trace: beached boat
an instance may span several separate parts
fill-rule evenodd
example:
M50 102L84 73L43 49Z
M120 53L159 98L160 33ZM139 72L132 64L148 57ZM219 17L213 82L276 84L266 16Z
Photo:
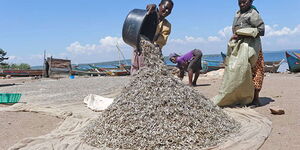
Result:
M296 57L298 56L294 54L296 53L292 53L286 52L286 56L288 65L289 67L289 71L294 72L300 72L300 58Z
M202 72L206 73L211 71L215 71L220 69L224 69L225 67L223 62L221 61L204 60L203 60L202 63Z
M280 66L285 60L284 59L280 61L270 61L264 62L264 72L277 73Z
M278 70L280 66L285 60L284 59L280 61L268 61L264 62L264 72L274 73L278 72ZM226 57L226 53L225 55L222 51L221 54L223 61L225 61Z
M54 58L52 56L45 59L44 58L44 62L45 68L44 66L45 72L44 77L58 77L56 76L60 75L58 76L65 75L63 76L71 74L72 72L71 60L66 59L62 59Z
M80 75L86 76L84 75L93 76L106 76L107 74L106 72L97 70L92 68L83 68L79 66L72 66L72 74L82 76Z
M130 75L130 67L128 70L125 66L125 65L116 66L115 68L103 68L90 65L89 66L98 72L105 73L106 75L113 76L123 76Z
M296 57L300 59L300 53L293 52Z
M73 75L77 75L82 76L80 75L85 76L85 75L92 76L106 76L107 74L108 73L93 71L87 71L77 70L73 70L72 73Z
M226 67L222 66L208 66L208 68L207 72L214 71L221 69L224 69Z
M130 75L130 71L125 70L121 70L116 69L112 70L108 70L107 73L108 75L113 76L123 76Z
M0 70L0 76L8 76L6 75L15 76L21 77L36 76L42 76L43 74L43 70L11 70L7 69L9 70Z

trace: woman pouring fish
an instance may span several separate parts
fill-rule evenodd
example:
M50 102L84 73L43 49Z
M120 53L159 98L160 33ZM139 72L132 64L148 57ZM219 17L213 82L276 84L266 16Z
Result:
M165 18L171 14L174 4L172 0L161 0L158 9L157 9L155 4L151 4L147 5L147 10L149 14L152 13L157 13L159 22L156 28L156 30L154 38L154 44L160 48L161 49L166 45L168 38L171 32L171 25L167 19ZM131 74L136 74L136 73L140 68L144 66L144 57L142 53L140 53L136 50L134 50L132 59Z

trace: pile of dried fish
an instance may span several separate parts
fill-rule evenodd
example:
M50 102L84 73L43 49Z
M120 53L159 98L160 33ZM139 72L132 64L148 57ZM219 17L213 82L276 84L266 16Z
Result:
M83 136L84 141L93 146L101 148L107 147L115 149L198 149L213 146L223 141L230 134L238 130L240 125L226 114L222 110L192 88L185 85L171 74L168 71L162 60L161 51L153 46L150 42L142 40L141 43L145 59L146 67L141 70L134 78L129 85L125 87L120 96L118 96L110 107L102 113L100 117L89 125L86 129Z

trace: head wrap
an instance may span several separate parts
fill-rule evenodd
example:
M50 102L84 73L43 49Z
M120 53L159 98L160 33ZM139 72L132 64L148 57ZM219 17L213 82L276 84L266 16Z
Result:
M178 57L179 55L175 53L171 53L169 56L170 61L172 57Z
M255 10L259 13L259 12L255 6L253 5L250 7Z
M178 57L179 55L175 53L171 53L169 56L170 58L173 57Z

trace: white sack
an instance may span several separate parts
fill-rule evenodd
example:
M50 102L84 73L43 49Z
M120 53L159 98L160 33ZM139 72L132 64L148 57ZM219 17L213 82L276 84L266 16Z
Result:
M98 95L92 94L88 95L88 96L84 98L84 103L87 104L87 107L92 110L95 111L101 111L105 110L108 106L112 104L113 100L113 98L106 98Z

